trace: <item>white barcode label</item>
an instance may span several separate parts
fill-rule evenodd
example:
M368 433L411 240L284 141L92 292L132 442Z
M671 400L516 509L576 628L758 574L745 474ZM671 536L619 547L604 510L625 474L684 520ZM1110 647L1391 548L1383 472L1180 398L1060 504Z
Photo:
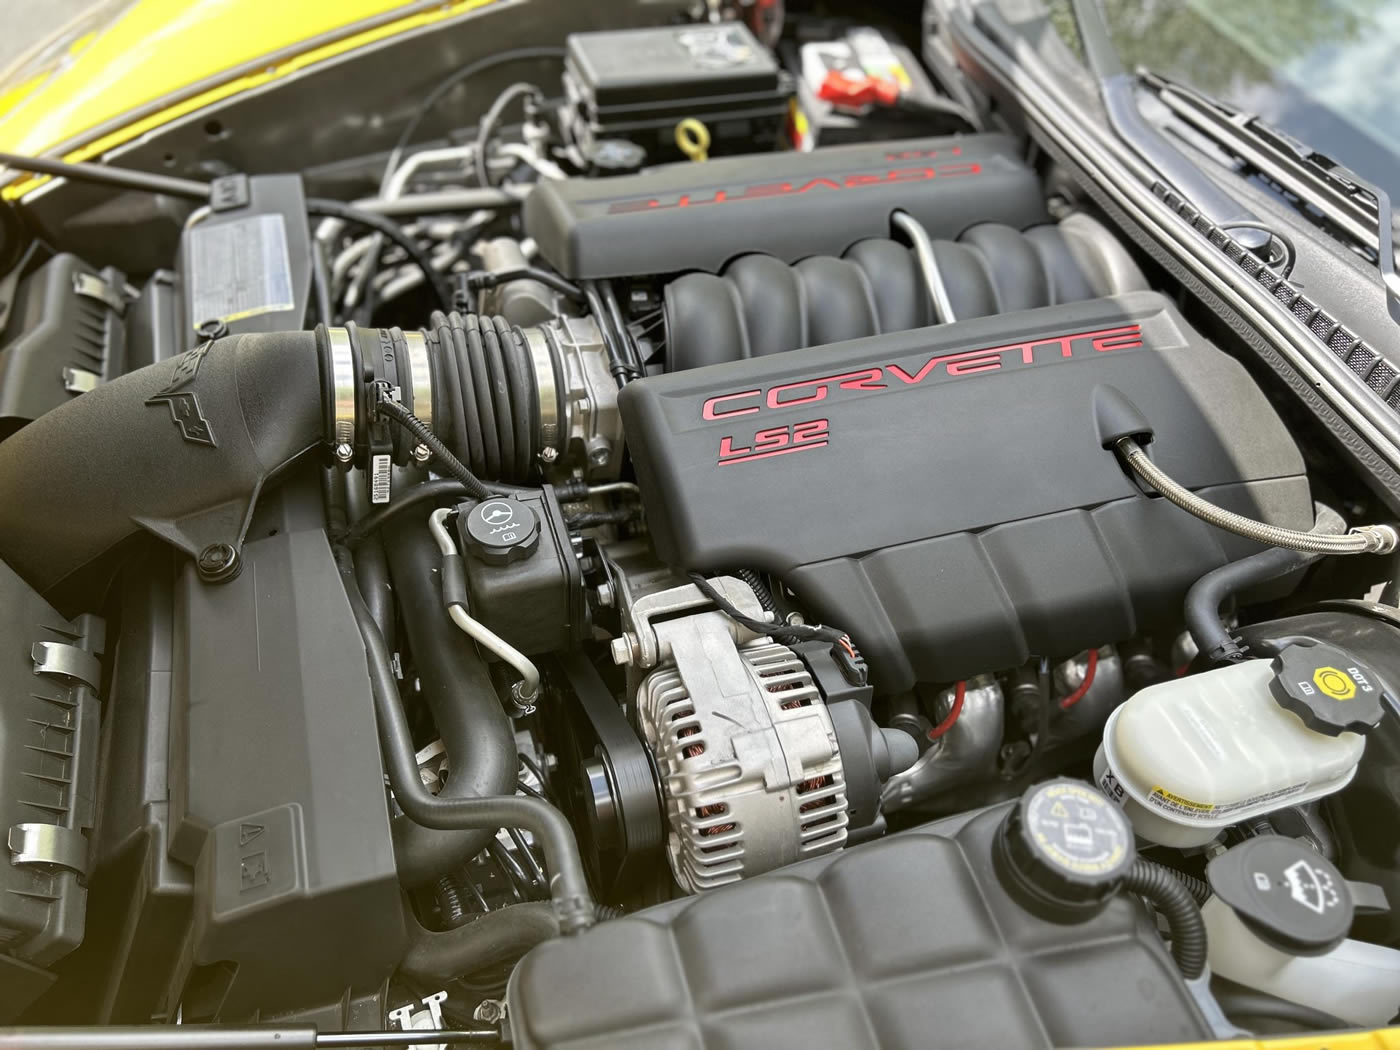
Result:
M373 455L371 462L370 477L370 495L372 504L381 504L388 503L390 499L391 461L390 455Z

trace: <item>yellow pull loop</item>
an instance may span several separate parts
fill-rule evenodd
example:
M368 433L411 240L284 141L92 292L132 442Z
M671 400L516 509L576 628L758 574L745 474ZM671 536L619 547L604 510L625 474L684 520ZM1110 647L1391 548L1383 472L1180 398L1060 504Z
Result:
M707 160L711 137L708 127L697 118L684 118L675 127L675 140L678 147L691 161L700 162Z

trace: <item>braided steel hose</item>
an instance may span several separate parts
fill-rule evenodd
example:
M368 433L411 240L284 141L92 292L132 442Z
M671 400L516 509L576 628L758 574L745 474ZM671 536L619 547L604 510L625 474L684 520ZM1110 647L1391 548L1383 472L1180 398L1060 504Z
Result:
M1134 439L1126 437L1116 441L1116 447L1132 471L1170 502L1209 524L1269 546L1285 548L1302 552L1330 555L1359 554L1387 554L1395 551L1400 544L1400 534L1390 525L1366 525L1354 527L1341 536L1295 531L1255 521L1212 504L1180 485L1153 463Z

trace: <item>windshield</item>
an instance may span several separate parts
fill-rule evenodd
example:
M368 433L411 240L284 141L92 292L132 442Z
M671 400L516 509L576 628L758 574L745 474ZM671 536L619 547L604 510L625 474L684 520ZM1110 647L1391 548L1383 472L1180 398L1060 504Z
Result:
M1400 195L1400 71L1400 0L1136 0L1099 0L1115 44L1128 68L1142 66L1184 81L1202 91L1251 112L1388 190L1393 199ZM1051 4L1061 34L1075 40L1068 0Z

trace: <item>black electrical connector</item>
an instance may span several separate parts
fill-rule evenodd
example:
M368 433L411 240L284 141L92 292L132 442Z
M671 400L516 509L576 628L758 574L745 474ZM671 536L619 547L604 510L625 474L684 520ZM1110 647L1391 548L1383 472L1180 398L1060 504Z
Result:
M747 616L724 597L701 573L689 573L690 579L705 596L732 620L756 634L766 635L780 642L797 643L818 640L830 643L832 656L851 685L865 685L869 677L868 666L847 633L838 628L822 625L796 624L762 621Z

